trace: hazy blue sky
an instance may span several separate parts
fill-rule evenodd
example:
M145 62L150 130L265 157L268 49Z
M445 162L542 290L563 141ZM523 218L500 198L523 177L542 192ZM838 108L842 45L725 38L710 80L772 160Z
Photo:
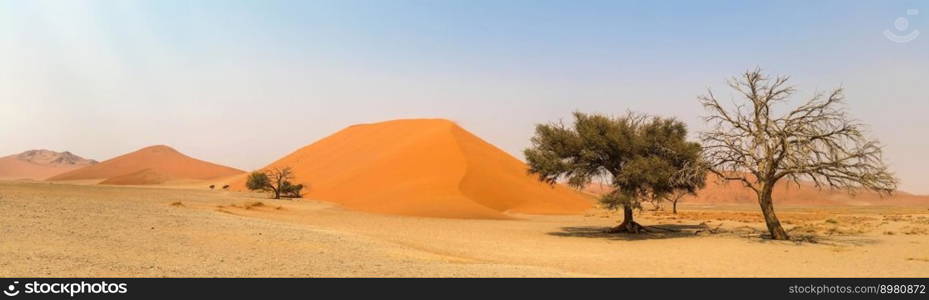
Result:
M351 124L414 117L448 118L519 158L536 124L568 117L572 110L618 114L628 110L679 117L697 131L704 128L696 96L711 88L725 99L733 94L725 88L725 79L757 65L774 74L791 74L800 98L841 85L847 88L848 108L886 144L886 156L909 192L929 193L929 140L926 132L929 128L929 8L924 1L660 1L348 1L0 1L0 156L35 148L62 150L101 160L153 144L167 144L198 158L246 169L257 168ZM905 44L888 40L884 30L903 36L918 29L924 34Z

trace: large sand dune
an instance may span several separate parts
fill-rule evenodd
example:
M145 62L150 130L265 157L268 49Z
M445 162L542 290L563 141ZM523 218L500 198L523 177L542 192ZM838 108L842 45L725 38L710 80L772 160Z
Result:
M27 179L40 180L76 169L91 165L98 163L93 160L83 158L67 151L63 152L57 152L43 149L41 150L31 150L10 156L0 157L0 179Z
M351 126L272 163L268 167L293 167L296 177L295 182L308 186L306 197L334 202L348 208L370 212L407 215L460 218L507 218L505 212L537 214L567 214L580 213L592 207L592 202L578 192L559 186L554 187L541 183L527 173L527 167L520 161L447 120L435 119L412 119ZM244 179L239 179L232 187L240 190L244 188Z
M230 176L244 173L244 171L233 168L215 164L189 157L168 146L158 145L144 148L100 163L55 176L48 179L54 181L85 180L102 180L100 184L135 185L161 184L174 180L206 180Z

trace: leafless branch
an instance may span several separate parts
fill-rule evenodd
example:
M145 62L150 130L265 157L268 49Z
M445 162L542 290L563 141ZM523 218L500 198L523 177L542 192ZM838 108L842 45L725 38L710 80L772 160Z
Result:
M747 105L737 105L732 109L724 108L711 91L699 99L709 114L705 118L713 128L701 136L710 170L724 180L738 181L758 192L766 185L784 178L794 181L810 181L818 187L826 188L845 189L853 192L862 188L889 194L895 190L897 181L883 162L881 145L865 135L863 125L849 117L842 106L844 99L843 88L838 88L827 94L819 93L803 104L783 115L775 116L772 111L776 104L786 101L795 91L793 87L787 85L788 77L769 78L762 74L760 69L755 69L729 81L729 85L748 100Z

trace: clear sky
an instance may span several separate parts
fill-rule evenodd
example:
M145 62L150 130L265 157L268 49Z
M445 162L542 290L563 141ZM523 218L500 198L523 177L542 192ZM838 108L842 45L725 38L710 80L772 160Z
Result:
M795 101L841 85L847 89L848 107L886 146L886 157L908 191L929 194L929 117L929 6L926 1L474 1L411 1L389 0L345 1L0 1L0 156L37 148L67 150L99 161L153 144L168 144L191 156L244 169L255 169L348 125L401 118L432 117L451 119L520 159L535 124L566 118L573 110L617 114L630 110L680 118L695 132L705 128L696 97L711 88L724 99L734 95L725 87L725 79L757 65L774 74L790 74L799 90ZM923 34L903 44L886 38L884 30L903 38L917 30Z

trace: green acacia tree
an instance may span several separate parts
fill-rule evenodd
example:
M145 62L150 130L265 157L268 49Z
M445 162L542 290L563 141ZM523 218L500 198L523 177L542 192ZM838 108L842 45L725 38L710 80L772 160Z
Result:
M608 178L614 190L599 199L602 205L610 209L623 209L624 215L622 223L609 231L637 233L649 229L634 221L634 210L642 208L641 203L647 201L661 201L671 194L680 191L692 193L704 185L705 168L691 168L696 165L703 165L701 158L701 147L698 143L687 141L687 129L683 123L672 118L654 117L632 113L619 117L610 117L602 115L574 112L574 124L568 126L561 122L537 125L535 136L531 138L532 146L523 152L530 167L529 172L538 175L539 180L552 184L564 180L570 185L579 188L589 184L594 178ZM701 178L698 180L676 180L681 172L702 172L689 178Z
M270 168L263 171L255 171L249 174L246 183L246 187L250 190L270 191L272 199L280 199L281 197L298 198L302 198L302 191L304 187L302 184L294 184L290 181L294 179L294 174L292 168L288 167L281 168Z

